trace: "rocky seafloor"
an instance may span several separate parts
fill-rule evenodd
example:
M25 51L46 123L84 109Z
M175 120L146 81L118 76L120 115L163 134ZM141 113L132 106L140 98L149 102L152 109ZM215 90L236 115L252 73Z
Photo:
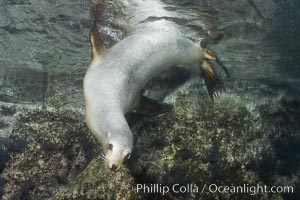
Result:
M282 94L283 90L278 90L247 82L241 83L233 82L227 85L227 90L218 97L214 105L205 95L205 88L198 84L191 84L190 87L201 87L198 93L193 90L193 94L179 89L173 110L164 114L140 119L133 127L135 145L132 157L127 161L119 172L115 173L106 168L100 157L101 149L93 136L89 133L82 115L76 111L65 109L51 109L47 107L31 108L18 108L8 105L2 105L0 112L5 115L18 115L11 135L1 142L1 199L145 199L271 199L299 199L299 189L300 139L299 132L300 102L298 98L285 98ZM203 184L230 185L266 185L291 186L296 187L293 194L284 193L280 194L260 193L256 194L214 193L202 189ZM136 191L137 184L160 184L171 188L175 184L182 186L192 184L199 187L197 191L181 193L171 192L164 195L151 192ZM243 93L233 92L237 85L243 89ZM266 93L270 94L263 100L259 99Z

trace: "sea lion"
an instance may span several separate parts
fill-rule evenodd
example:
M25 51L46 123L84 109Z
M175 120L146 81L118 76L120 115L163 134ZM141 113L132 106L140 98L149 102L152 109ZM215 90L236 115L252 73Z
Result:
M186 65L194 63L199 63L209 94L213 99L215 90L220 81L209 61L216 61L223 66L219 59L209 50L200 46L202 38L192 36L183 31L173 20L174 14L164 9L164 4L157 0L149 0L145 1L137 0L128 0L120 1L123 13L126 19L126 24L122 27L126 35L109 49L101 37L101 31L104 26L112 26L112 24L104 24L110 21L105 19L105 1L94 0L91 9L92 17L91 36L92 55L93 59L84 77L84 92L86 104L86 117L88 126L91 131L102 144L104 151L104 159L111 170L115 171L119 170L124 160L129 158L133 148L133 137L129 126L125 118L125 114L138 106L141 99L141 92L144 86L154 77L164 71L176 65Z

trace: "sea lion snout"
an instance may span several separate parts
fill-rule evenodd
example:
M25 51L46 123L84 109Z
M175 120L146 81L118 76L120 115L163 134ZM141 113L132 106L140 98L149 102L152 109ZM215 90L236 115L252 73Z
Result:
M125 144L114 141L110 141L110 142L107 146L107 148L105 158L107 165L107 167L111 170L115 172L119 171L124 161L130 158L131 150L132 148L125 146Z
M109 169L115 172L119 171L120 169L120 165L118 166L115 164L110 164L109 167Z
M107 165L109 169L115 172L119 171L121 167L123 162L128 159L129 159L129 154L125 155L125 156L121 153L119 154L111 155L107 157Z

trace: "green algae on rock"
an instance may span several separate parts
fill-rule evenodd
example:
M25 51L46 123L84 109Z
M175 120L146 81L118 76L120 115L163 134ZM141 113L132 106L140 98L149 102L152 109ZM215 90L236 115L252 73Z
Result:
M211 193L207 192L181 193L170 192L166 194L137 191L137 184L159 184L171 187L175 184L181 185L194 184L200 187L205 184L228 185L239 186L245 184L250 186L255 185L286 185L299 186L299 181L297 177L300 151L296 148L300 145L298 120L300 115L299 100L274 98L273 96L280 96L275 90L269 89L273 98L264 98L258 102L254 102L265 90L261 90L260 85L252 86L255 92L244 97L240 95L221 95L215 104L211 104L206 96L195 102L191 93L177 95L173 110L162 115L142 118L133 127L135 145L131 159L127 161L119 172L113 173L106 168L103 161L98 158L101 151L98 143L89 132L81 115L75 111L62 109L24 109L19 112L17 121L9 140L22 144L18 149L11 150L0 178L4 180L3 189L3 199L9 199L21 197L40 199L103 199L124 199L128 200L147 199L173 199L177 200L190 199L266 199L270 197L278 199L290 198L292 194L274 194L260 193L255 195L231 193Z
M11 106L1 105L0 108L0 114L4 116L10 116L15 114L16 112L16 108L15 106Z
M91 161L86 169L68 186L64 189L58 192L51 200L76 199L76 200L83 199L118 199L131 200L138 199L138 195L131 189L134 182L134 177L130 176L130 171L126 168L123 167L118 173L115 173L106 168L102 161L96 158Z
M184 98L177 99L175 112L160 116L145 119L136 129L138 133L137 137L136 148L139 151L133 155L133 160L130 161L130 168L135 177L142 183L147 182L158 183L169 186L176 184L184 185L189 183L199 185L199 186L212 181L223 185L239 184L244 183L251 184L255 184L259 182L259 178L252 172L245 169L247 162L252 159L256 159L255 155L260 152L250 145L257 139L256 134L251 131L252 122L251 119L251 113L244 107L240 105L227 105L225 106L221 104L213 106L207 102L201 104L198 109L190 110L184 110L195 106L189 104ZM195 194L171 194L178 199L210 198L212 194L203 194L199 192ZM214 198L221 198L222 194L215 194Z
M10 157L3 171L1 176L5 181L3 192L3 199L17 199L21 198L36 199L43 199L51 197L59 187L66 184L75 177L80 172L84 169L95 153L95 149L96 143L90 135L85 133L89 132L79 114L69 110L55 110L39 109L29 110L25 109L19 113L18 120L10 138L12 141L23 141L24 145L23 148L9 153Z

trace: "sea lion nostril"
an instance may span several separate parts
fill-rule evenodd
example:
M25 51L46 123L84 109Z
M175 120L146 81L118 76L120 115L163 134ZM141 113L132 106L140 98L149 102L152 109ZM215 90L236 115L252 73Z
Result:
M117 167L114 163L111 168L112 171L114 171L118 168Z

